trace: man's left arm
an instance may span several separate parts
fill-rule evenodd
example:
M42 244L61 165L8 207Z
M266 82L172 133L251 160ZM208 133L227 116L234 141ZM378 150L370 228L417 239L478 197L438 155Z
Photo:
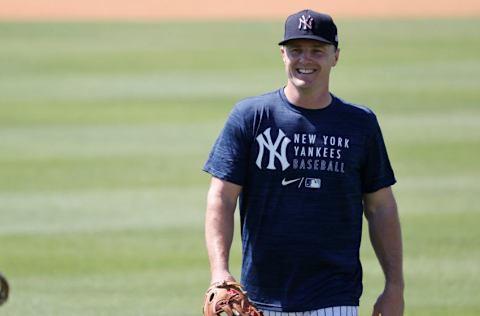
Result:
M403 256L401 232L400 222L395 199L391 187L386 187L375 192L364 195L364 212L368 222L370 239L385 276L385 287L383 292L378 298L374 306L372 316L402 316L404 309L404 299Z

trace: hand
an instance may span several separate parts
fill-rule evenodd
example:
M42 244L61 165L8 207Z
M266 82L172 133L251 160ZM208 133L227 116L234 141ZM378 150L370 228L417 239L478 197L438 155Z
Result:
M403 287L387 286L383 292L378 298L374 306L372 316L403 316L404 308Z

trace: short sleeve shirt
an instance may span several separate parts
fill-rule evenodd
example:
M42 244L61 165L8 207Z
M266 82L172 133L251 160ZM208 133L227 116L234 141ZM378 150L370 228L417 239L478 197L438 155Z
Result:
M267 94L246 99L236 104L212 149L204 169L213 176L243 186L239 201L243 256L241 280L253 301L261 308L280 311L305 311L338 305L358 305L362 289L362 270L359 258L363 210L362 195L392 185L396 182L389 160L379 125L373 112L368 108L348 103L332 95L332 103L323 109L311 110L298 107L288 102L282 89Z

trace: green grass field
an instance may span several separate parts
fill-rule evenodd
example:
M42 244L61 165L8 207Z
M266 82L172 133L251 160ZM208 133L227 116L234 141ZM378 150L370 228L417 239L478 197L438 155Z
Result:
M200 170L226 116L237 99L279 88L286 80L276 44L283 34L282 21L263 23L62 23L0 23L0 270L9 277L13 291L9 302L0 308L0 315L14 316L61 315L116 315L201 315L202 295L210 280L203 238L203 214L209 177ZM399 182L395 185L404 233L407 315L480 315L480 85L480 19L449 20L339 20L341 59L333 74L332 91L343 98L372 107L379 117ZM365 234L362 249L365 288L360 315L370 315L371 306L382 289L382 275ZM233 271L239 275L238 229L232 256Z

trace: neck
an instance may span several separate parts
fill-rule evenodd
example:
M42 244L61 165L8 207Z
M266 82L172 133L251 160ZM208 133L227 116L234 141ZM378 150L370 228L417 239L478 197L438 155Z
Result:
M307 89L303 90L298 88L294 86L290 83L288 83L284 90L284 92L289 102L297 106L308 109L321 109L327 107L332 102L332 98L329 92L328 86L322 89Z

